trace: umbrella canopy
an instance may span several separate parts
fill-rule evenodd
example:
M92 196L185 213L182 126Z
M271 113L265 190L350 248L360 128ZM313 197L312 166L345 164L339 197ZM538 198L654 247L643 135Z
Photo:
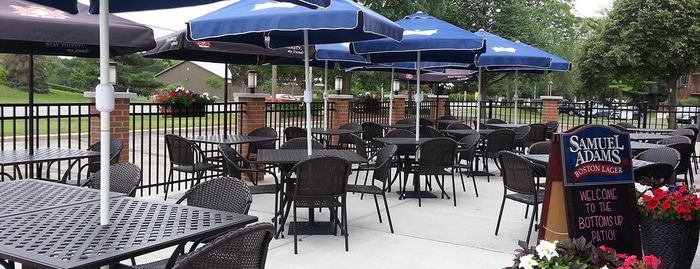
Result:
M485 52L479 56L476 62L476 66L485 68L500 67L527 68L550 68L552 61L552 55L546 52L520 42L515 42L501 37L481 29L474 34L485 38L489 46Z
M191 40L200 40L221 41L251 44L275 48L300 45L304 46L305 85L304 100L306 104L306 122L308 150L308 154L312 155L311 138L311 110L310 105L312 101L309 44L329 44L376 39L388 37L399 41L403 36L403 28L388 19L361 5L349 0L334 0L327 8L311 9L301 6L283 2L263 0L242 0L228 6L188 22L189 36Z
M422 82L433 83L448 83L461 82L469 80L476 73L475 71L459 69L446 69L440 72L429 72L423 73L421 78ZM415 75L411 74L400 74L400 79L411 81L415 81L416 79Z
M300 63L303 57L303 48L299 46L277 49L268 49L248 44L232 43L212 41L191 41L187 39L185 29L157 39L155 48L145 53L144 57L181 60L200 61L233 64L261 64L267 61L278 59L285 59L290 60L296 58Z
M99 21L97 16L88 13L88 6L79 4L79 14L70 14L63 11L22 0L0 0L0 52L7 53L72 56L83 57L98 57L100 44L99 35ZM152 29L140 24L112 15L110 19L110 54L114 56L148 50L155 46Z
M322 44L313 46L315 52L310 60L310 65L314 67L327 67L334 68L337 66L342 69L346 69L369 64L369 62L363 56L350 53L349 48L350 43L338 43L334 44ZM263 60L263 64L303 66L304 62L302 57L296 58L287 57L285 58L274 58L270 57Z
M472 65L462 63L440 62L421 62L420 69L417 68L417 62L399 62L397 63L377 64L347 68L346 71L373 71L388 72L393 71L398 73L415 74L418 70L422 73L441 72L448 68L469 70L473 69Z
M210 40L254 44L262 47L267 46L275 48L300 45L304 45L304 30L308 31L308 44L330 44L375 39L387 37L393 40L401 40L403 33L403 28L377 13L361 5L348 0L334 0L327 8L311 9L290 3L265 0L243 0L200 17L188 22L190 38L194 40ZM269 45L265 41L265 36L269 36Z
M535 73L558 72L567 72L571 71L573 64L569 61L552 54L550 54L552 58L551 66L544 68L531 67L527 68L505 67L495 67L487 68L486 71L493 72L510 72L518 70L519 72L526 73Z
M223 0L119 0L117 1L111 1L109 11L114 13L164 9L175 8L208 4L218 2ZM29 0L32 2L52 7L74 14L79 12L77 0ZM281 2L288 2L312 8L321 7L326 7L330 4L331 0L277 0ZM99 0L90 0L90 13L96 14L99 13Z

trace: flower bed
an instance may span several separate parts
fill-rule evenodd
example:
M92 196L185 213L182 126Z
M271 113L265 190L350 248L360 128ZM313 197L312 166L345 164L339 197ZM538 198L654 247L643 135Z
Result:
M160 92L153 96L153 103L160 106L159 111L167 116L178 117L200 117L206 115L206 106L214 103L217 98L216 96L211 96L207 93L198 94L193 91L185 89L181 87L177 87L175 90Z

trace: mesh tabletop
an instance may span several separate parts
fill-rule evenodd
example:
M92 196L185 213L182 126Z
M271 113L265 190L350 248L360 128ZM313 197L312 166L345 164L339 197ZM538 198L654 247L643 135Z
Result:
M493 128L500 129L513 129L517 128L528 125L526 124L489 124L487 123L486 125Z
M472 134L477 132L476 130L454 129L456 130L441 130L441 132L454 135L464 136ZM493 129L480 129L478 132L481 136L485 136L497 130Z
M286 149L276 150L265 149L259 150L256 163L267 164L295 164L308 158L307 151L306 149ZM353 164L366 163L368 160L351 150L330 150L325 149L321 150L312 150L312 157L327 156L338 157L344 159Z
M631 141L631 149L634 150L639 151L651 149L656 148L664 147L665 145L656 144L650 143L646 143L634 141Z
M408 138L407 136L406 138L400 137L392 137L388 138L376 138L374 139L375 141L387 144L391 144L399 146L412 146L410 145L416 146L422 143L434 139L432 138L421 138L420 137L418 141L416 141L415 137Z
M628 128L626 129L630 132L637 133L650 133L667 134L671 133L675 131L675 129L662 129L644 128Z
M630 139L636 141L646 141L644 140L653 141L661 140L670 136L664 135L651 133L631 133L630 135Z
M330 128L326 129L320 128L312 128L312 134L329 135L340 135L356 133L362 133L362 130L339 129L335 128Z
M64 206L82 203L99 201L100 194L98 190L39 180L29 179L2 182L0 185L0 218L4 218L20 214L32 212ZM115 193L111 193L112 197L119 197L126 196L126 194Z
M205 135L199 136L187 137L188 140L199 143L212 144L227 144L231 145L238 144L246 144L260 142L276 141L279 138L239 135L230 134L228 135Z
M111 199L111 225L99 226L99 202L86 203L46 210L0 219L0 258L8 259L40 268L92 268L115 263L125 259L165 248L199 238L205 238L258 221L256 217L200 208L140 200L126 197Z
M28 150L8 150L0 151L0 165L15 165L37 163L62 160L79 159L98 156L101 154L95 151L75 149L61 148L38 148L34 150L34 155L30 154Z
M549 160L549 155L547 154L528 154L522 156L534 163L536 163L541 164L546 166L548 164ZM633 167L635 168L652 164L652 162L645 161L634 159L633 160Z

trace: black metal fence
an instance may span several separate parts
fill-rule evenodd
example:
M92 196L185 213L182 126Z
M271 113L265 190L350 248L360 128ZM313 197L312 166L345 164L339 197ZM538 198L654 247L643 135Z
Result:
M517 111L515 102L504 102L490 100L481 102L481 109L479 110L475 101L452 101L448 102L448 106L449 114L454 116L461 120L471 123L477 119L477 111L480 111L480 117L482 121L486 119L493 118L501 119L507 122L524 124L539 123L541 120L542 106L542 102L538 102L526 101L517 103Z
M428 119L433 120L433 121L437 119L436 115L438 107L438 101L422 101L420 109L420 117ZM405 118L416 118L416 102L407 100L406 103Z
M354 101L349 103L349 121L361 124L365 122L388 123L389 117L390 106L390 102L373 102L369 103L365 102L358 102Z
M293 126L305 128L306 124L306 110L305 103L268 102L265 106L265 125L274 129L277 130L279 137L278 146L284 143L284 129ZM322 128L324 119L323 114L323 102L311 102L312 124L312 128ZM335 110L335 102L328 102L328 127L330 128L333 123L333 117Z
M562 131L579 125L590 124L597 124L606 125L619 123L623 122L632 124L640 128L662 129L671 128L697 122L697 116L700 107L696 106L679 106L659 105L653 106L646 103L631 104L625 103L613 103L609 105L605 105L597 102L586 101L577 103L562 103L559 109ZM673 123L670 118L675 115L676 119Z

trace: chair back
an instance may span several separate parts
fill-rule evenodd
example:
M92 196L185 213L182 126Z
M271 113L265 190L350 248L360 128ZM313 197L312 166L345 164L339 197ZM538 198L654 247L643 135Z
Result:
M415 133L405 129L395 129L390 131L384 136L387 138L413 138L415 137ZM396 154L403 155L413 155L415 152L415 148L414 146L406 145L400 145L402 146L398 146L398 153Z
M306 137L307 133L305 129L298 127L294 126L292 126L284 129L285 142L296 138L302 138Z
M551 121L544 124L547 126L546 132L546 136L547 138L551 138L552 136L552 134L556 133L559 127L559 122L557 121Z
M514 148L515 131L507 129L503 129L494 131L488 134L485 139L486 140L485 153L496 154L501 151L512 151Z
M361 125L357 123L351 122L350 123L346 123L342 125L339 127L340 129L357 131L361 131L363 130ZM351 139L349 135L345 134L339 136L339 144L353 144L353 140Z
M113 192L126 194L133 197L135 194L137 188L142 180L142 172L140 168L134 164L130 163L119 163L110 165L110 191ZM100 189L100 173L93 173L88 178L88 180L85 185L92 189Z
M477 148L480 141L480 136L477 132L463 137L460 141L460 143L458 151L459 155L459 160L465 160L470 163L474 160Z
M531 130L530 126L528 125L523 125L525 126L521 126L514 129L515 134L515 138L513 139L521 140L525 140L528 136L528 135Z
M273 138L277 138L278 134L276 130L272 128L268 127L262 127L254 130L248 133L248 136L267 137ZM258 142L250 143L249 146L248 154L253 153L257 154L258 150L263 149L275 149L276 141L268 141L266 142Z
M406 124L415 125L415 119L407 118L399 120L395 123L398 124Z
M169 159L171 164L185 166L192 166L198 161L198 157L197 146L192 142L180 136L172 134L165 134L165 140L166 146L168 150Z
M246 227L229 232L220 236L214 240L188 254L177 262L173 269L200 269L223 268L250 269L264 269L268 252L269 244L273 237L275 232L275 226L269 223L257 223Z
M121 153L123 149L123 142L118 139L110 138L110 165L115 164L118 162ZM95 173L100 170L100 156L88 157L88 166L87 168L88 174ZM100 152L101 150L101 142L96 142L98 143L93 144L88 147L88 150Z
M486 124L507 124L507 122L503 120L494 118L491 118L486 120Z
M420 118L419 121L419 125L422 126L429 126L433 127L435 126L435 122L431 120L424 118Z
M673 149L679 152L680 156L680 160L675 170L679 174L686 174L691 167L691 162L692 154L694 150L693 144L687 143L677 143L673 144L670 144L666 146Z
M452 115L446 115L439 117L438 120L458 120L458 118Z
M349 134L349 136L352 142L355 146L355 150L357 154L365 158L368 158L367 145L367 143L362 139L358 136L354 134Z
M461 122L456 122L451 124L446 127L447 130L471 130L472 128L466 124Z
M667 137L663 139L658 141L657 143L663 145L668 145L678 143L686 143L691 144L692 142L692 140L686 136L681 136L683 135L679 136L673 136Z
M398 149L397 145L386 145L377 152L376 156L374 169L372 177L373 177L373 180L377 180L382 182L386 182L390 179L391 173L391 161L395 155Z
M435 128L431 126L420 126L420 137L431 138L433 138L444 137L445 135Z
M250 167L246 159L234 148L227 144L219 144L218 148L223 158L224 174L230 177L241 178L243 169ZM247 166L248 167L243 167L239 164L243 162L243 166Z
M617 123L617 125L622 127L626 129L632 128L636 128L637 127L633 124L625 122L621 122Z
M683 136L687 137L692 141L696 141L696 134L694 130L686 128L682 128L684 129L680 129L676 130L671 133L670 132L670 136Z
M246 183L237 178L231 177L219 177L201 183L194 186L186 192L184 196L177 202L180 202L186 199L188 206L192 206L241 214L247 214L252 203L252 195Z
M457 144L453 139L442 137L444 138L436 138L424 142L419 145L416 154L418 161L418 166L428 168L451 168L455 163Z
M319 157L313 157L302 161L296 164L291 170L296 173L297 177L295 189L295 197L311 197L315 198L330 197L339 197L345 194L346 190L347 181L351 171L351 164L344 159L330 156L323 156Z
M550 154L551 150L551 142L549 141L541 141L543 142L538 142L530 146L528 152L530 154Z
M641 183L645 185L656 187L667 186L672 186L675 184L674 171L674 167L669 164L665 163L655 163L640 167L634 169L634 173L635 181Z
M498 158L502 168L503 176L503 181L505 189L514 192L523 194L536 195L535 177L534 166L531 162L523 157L511 152L505 151L501 151Z
M697 125L694 124L684 125L683 129L687 129L692 130L695 134L695 139L692 141L697 141L698 137L700 133L700 130L699 130Z
M384 136L384 128L380 125L376 123L372 122L366 122L361 124L363 132L362 135L362 139L368 142L372 142L374 138L380 138Z
M665 163L675 167L673 168L677 167L681 159L681 155L676 149L668 147L661 147L659 148L655 148L643 151L634 158L641 160L656 163Z
M307 149L308 145L306 137L301 137L303 138L296 138L289 140L288 140L283 144L280 147L280 149ZM312 149L323 149L324 147L321 143L317 141L312 139L311 143L312 147Z

